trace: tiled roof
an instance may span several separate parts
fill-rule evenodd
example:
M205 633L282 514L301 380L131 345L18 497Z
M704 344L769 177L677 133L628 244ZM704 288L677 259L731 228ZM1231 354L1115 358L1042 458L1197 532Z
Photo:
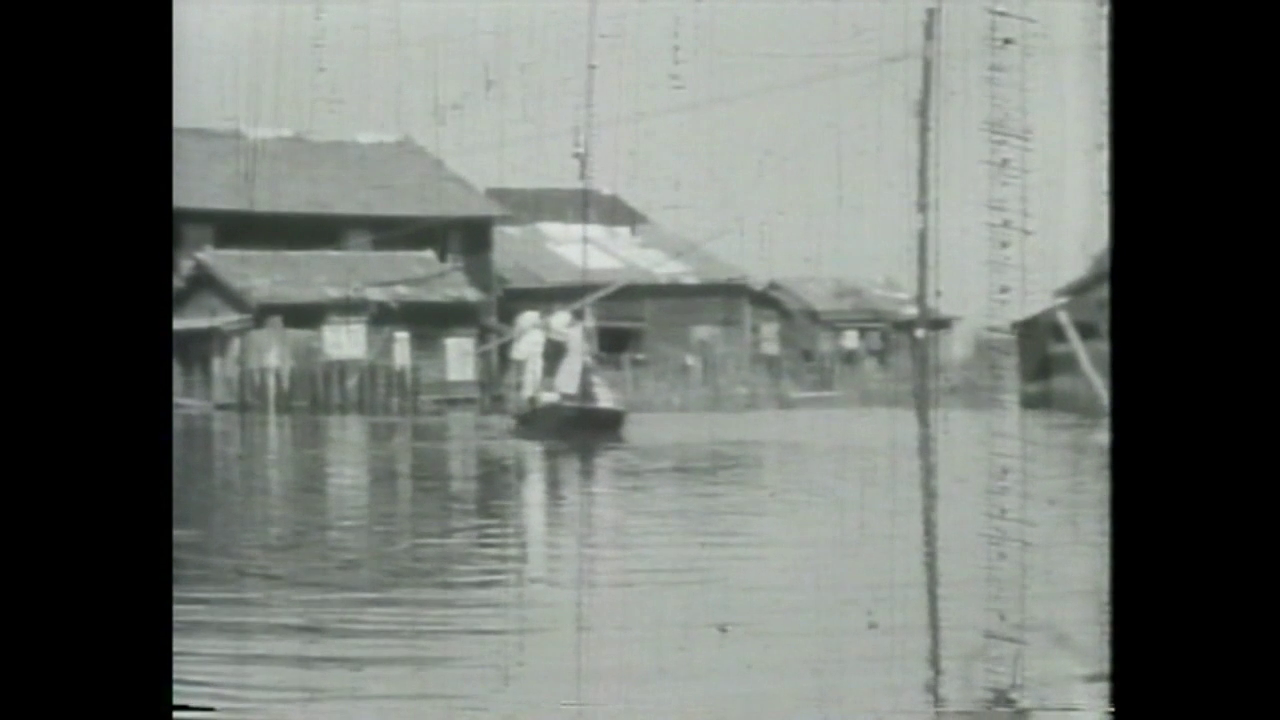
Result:
M609 226L632 227L650 224L649 218L615 194L597 190L590 191L588 201L584 209L583 190L574 188L489 188L485 193L509 210L512 216L522 223L550 222L567 223L580 223L585 209L590 215L590 222Z
M495 228L494 261L497 273L508 287L536 287L562 285L604 284L623 282L648 285L680 283L687 284L737 282L747 282L747 274L741 269L718 259L694 243L652 224L640 225L633 234L630 227L588 226L584 274L582 226L578 224L543 222L524 225L499 226Z
M425 149L407 139L394 142L325 141L286 136L254 140L234 130L173 129L174 173L173 207L192 210L218 210L398 217L501 217L505 211Z
M471 285L460 270L444 265L430 252L359 251L265 251L209 250L197 255L196 272L206 271L253 305L324 304L353 298L384 302L419 303L469 303L482 301L483 295Z

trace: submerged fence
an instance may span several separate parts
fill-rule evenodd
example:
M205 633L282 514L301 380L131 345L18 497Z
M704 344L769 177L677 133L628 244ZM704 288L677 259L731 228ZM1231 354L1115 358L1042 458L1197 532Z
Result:
M423 373L382 364L343 362L304 367L251 369L241 373L235 395L237 408L248 411L301 412L324 414L405 415L432 411L442 406L461 403L474 404L480 400L479 385L474 382L450 382L425 378Z
M876 358L827 355L805 358L795 353L780 356L744 358L739 352L656 352L646 357L601 357L596 369L627 409L637 412L708 412L820 406L907 406L912 398L910 364L907 357ZM188 363L174 359L174 405L201 408L215 407L262 413L401 415L428 414L458 404L477 405L492 394L494 403L487 409L500 410L510 405L515 396L514 375L509 369L497 378L491 394L480 378L451 382L437 359L403 361L380 357L363 360L325 360L315 354L291 353L292 363L264 366L255 353L248 353L249 364L241 365L234 350L221 357L200 352ZM953 396L950 373L944 373L942 395Z

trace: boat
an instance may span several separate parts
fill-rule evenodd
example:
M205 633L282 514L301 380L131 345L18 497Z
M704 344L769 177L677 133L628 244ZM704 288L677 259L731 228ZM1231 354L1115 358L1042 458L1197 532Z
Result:
M626 410L617 403L612 392L598 374L593 373L589 375L595 402L583 402L559 397L552 394L544 395L539 402L515 414L516 431L525 436L549 439L588 439L605 441L621 439L621 434L626 418Z
M543 438L590 438L603 440L620 439L627 412L622 408L563 401L555 401L550 403L535 406L516 415L516 428L521 434Z
M590 320L592 304L604 296L622 287L625 282L611 284L602 291L591 293L573 305L552 314L549 322L554 328L558 316L568 321L570 311L579 310L583 317L575 327L580 344L578 354L561 355L555 359L547 362L548 376L555 376L559 365L576 356L588 386L578 386L587 391L569 395L544 394L514 414L516 431L522 435L556 439L597 440L620 439L627 412L616 400L613 392L598 374L590 371L590 357L597 349L593 332L584 336L585 327L594 327L594 322ZM582 198L582 243L584 255L589 243L587 229L592 213L590 207L592 192L589 172L591 137L592 89L594 85L595 63L588 61L586 115L573 155L579 164ZM583 262L583 287L589 287L588 264ZM567 324L559 328L567 332Z

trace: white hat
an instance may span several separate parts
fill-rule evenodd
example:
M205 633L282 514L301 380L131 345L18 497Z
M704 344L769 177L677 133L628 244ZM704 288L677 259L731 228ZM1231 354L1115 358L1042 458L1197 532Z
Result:
M568 311L560 310L553 313L548 320L548 331L550 335L559 339L563 339L572 323L572 316Z
M527 310L518 314L515 320L514 329L516 335L521 335L531 330L539 325L542 321L541 314L535 310Z

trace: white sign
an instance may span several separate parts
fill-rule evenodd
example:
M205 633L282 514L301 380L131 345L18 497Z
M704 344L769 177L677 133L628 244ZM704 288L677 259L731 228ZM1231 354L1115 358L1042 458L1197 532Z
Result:
M848 351L857 350L860 346L860 331L856 329L846 329L841 332L839 343L841 348Z
M449 337L444 340L446 380L450 382L475 382L477 377L476 361L475 338L462 336L464 337Z
M411 363L411 345L410 336L407 331L395 331L393 334L393 366L397 369L404 369L410 367Z
M368 345L367 325L362 322L333 322L322 325L321 332L322 349L325 357L330 360L362 360L367 357Z
M694 344L704 343L713 344L719 341L721 337L721 327L712 325L698 325L690 328L691 339Z
M779 355L781 351L780 328L780 323L776 322L764 322L759 325L759 351L761 355L775 356Z

